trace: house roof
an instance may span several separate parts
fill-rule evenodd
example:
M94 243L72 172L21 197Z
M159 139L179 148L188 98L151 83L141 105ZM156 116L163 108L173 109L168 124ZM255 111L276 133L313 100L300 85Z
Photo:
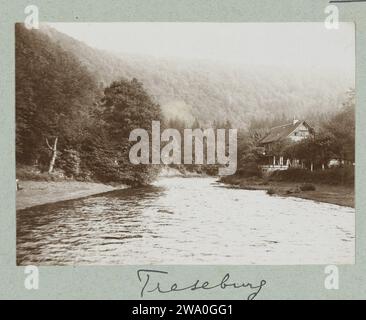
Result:
M260 142L261 144L265 144L274 142L282 140L288 137L296 128L302 124L303 124L311 130L312 130L310 126L304 121L296 121L298 122L283 125L271 128L269 134L263 138Z

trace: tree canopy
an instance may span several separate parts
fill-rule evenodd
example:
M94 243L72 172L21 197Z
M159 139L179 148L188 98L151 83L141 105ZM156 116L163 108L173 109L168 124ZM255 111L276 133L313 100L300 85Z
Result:
M38 30L28 30L21 24L16 24L16 156L18 165L35 165L42 171L52 172L54 167L61 170L68 176L79 179L89 179L107 182L115 181L133 184L141 184L150 180L154 169L133 167L128 160L129 143L128 139L130 131L136 128L144 128L151 131L151 120L161 120L160 106L155 103L143 87L142 83L135 79L114 81L103 89L97 77L71 52L65 49L59 44L50 40L48 35Z

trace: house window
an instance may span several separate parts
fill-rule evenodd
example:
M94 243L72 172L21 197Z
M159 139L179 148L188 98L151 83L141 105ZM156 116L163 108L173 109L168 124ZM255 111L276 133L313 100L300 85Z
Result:
M301 137L306 137L307 135L307 131L303 130L303 131L294 132L294 136Z

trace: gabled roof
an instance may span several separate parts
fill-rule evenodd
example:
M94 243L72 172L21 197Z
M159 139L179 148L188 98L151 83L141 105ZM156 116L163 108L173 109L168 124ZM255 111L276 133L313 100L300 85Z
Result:
M282 140L288 137L296 128L302 124L304 124L312 132L312 128L304 121L296 121L298 122L283 125L271 128L269 134L263 138L260 142L261 144L265 144L274 142Z

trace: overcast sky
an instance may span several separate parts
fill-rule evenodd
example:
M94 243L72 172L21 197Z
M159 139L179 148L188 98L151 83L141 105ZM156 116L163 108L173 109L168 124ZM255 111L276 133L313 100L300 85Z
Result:
M323 23L48 23L54 28L94 47L117 53L148 55L158 57L180 57L188 59L207 59L226 63L241 64L308 67L334 67L347 70L350 74L354 72L355 54L355 36L353 23L341 23L338 30L327 30Z

